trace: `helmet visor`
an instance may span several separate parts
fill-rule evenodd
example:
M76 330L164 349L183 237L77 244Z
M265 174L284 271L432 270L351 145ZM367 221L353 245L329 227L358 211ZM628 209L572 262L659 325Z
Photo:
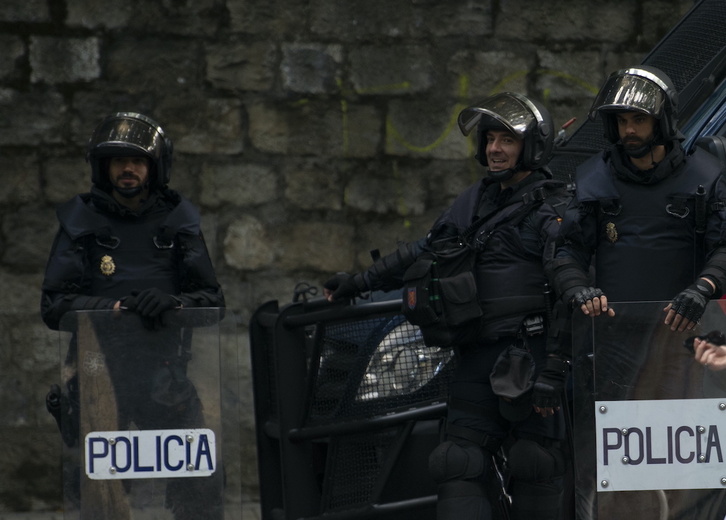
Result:
M665 98L665 94L661 88L651 80L644 77L631 75L610 77L599 93L591 110L590 117L594 118L598 111L634 111L644 113L660 119L662 114Z
M160 156L163 143L163 134L160 128L149 120L122 114L106 119L97 127L89 143L89 148L96 156L124 154L133 155L139 154L147 156L157 161Z
M521 100L510 95L500 94L465 109L459 114L458 124L463 134L467 135L481 123L485 125L491 124L493 128L502 126L519 138L523 138L526 131L532 124L536 123L532 108Z

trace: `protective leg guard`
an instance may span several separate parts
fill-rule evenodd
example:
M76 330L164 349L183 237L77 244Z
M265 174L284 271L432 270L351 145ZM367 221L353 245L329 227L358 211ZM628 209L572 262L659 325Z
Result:
M511 475L512 515L512 520L558 520L562 503L563 483L563 476L566 465L563 453L556 443L549 446L544 446L532 440L519 439L510 448L508 461Z
M481 448L472 444L460 445L450 441L446 441L433 450L429 458L429 467L432 477L438 484L437 520L459 520L463 519L480 520L491 520L491 506L486 494L485 481L484 477L489 467L489 458L485 457Z
M511 515L511 520L561 520L560 511L562 504L562 478L556 478L545 482L539 482L513 481L511 485L512 504Z

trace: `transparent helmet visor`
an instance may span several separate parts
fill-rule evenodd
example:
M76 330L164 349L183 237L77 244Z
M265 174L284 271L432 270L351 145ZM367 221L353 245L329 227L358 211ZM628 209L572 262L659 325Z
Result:
M590 116L594 118L598 111L635 111L644 113L660 119L662 115L665 98L665 94L661 88L650 80L643 77L629 75L613 77L609 79L600 91L593 105Z
M120 116L106 119L96 129L89 144L89 148L95 155L106 155L118 153L139 153L150 157L156 161L160 158L163 142L163 134L160 128L150 121L133 117Z
M465 109L459 114L458 123L460 129L464 135L468 135L473 129L477 128L483 117L491 118L505 127L519 138L523 138L526 131L532 124L536 123L535 118L531 108L519 99L503 94L488 99L474 106Z

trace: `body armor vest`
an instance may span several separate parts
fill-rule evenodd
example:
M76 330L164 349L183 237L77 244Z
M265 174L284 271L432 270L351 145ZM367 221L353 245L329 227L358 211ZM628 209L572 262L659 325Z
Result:
M709 168L699 167L699 153L692 156L670 176L654 184L644 185L621 180L612 171L603 154L591 158L578 168L578 201L586 203L596 203L593 209L597 214L596 285L602 289L611 301L648 301L668 300L693 282L704 265L704 251L701 236L695 232L698 215L705 220L705 202L697 209L696 195L700 185L708 194L719 173Z
M568 197L563 183L545 180L528 184L512 196L508 204L497 209L494 215L482 224L471 241L478 250L474 273L480 305L483 312L483 336L513 335L518 331L524 317L530 314L544 314L546 310L544 291L547 279L543 269L542 250L536 254L523 243L519 224L526 218L530 218L546 199L559 197L564 203ZM482 192L481 187L464 193L452 205L447 217L460 231L472 222Z
M180 294L180 249L184 245L177 243L183 238L179 233L195 234L199 232L198 215L192 205L184 200L175 207L171 206L138 216L122 216L98 212L88 206L88 197L78 196L58 209L58 218L61 226L82 253L81 279L73 281L84 294L105 296L111 298L121 298L129 295L132 291L155 287L170 294Z

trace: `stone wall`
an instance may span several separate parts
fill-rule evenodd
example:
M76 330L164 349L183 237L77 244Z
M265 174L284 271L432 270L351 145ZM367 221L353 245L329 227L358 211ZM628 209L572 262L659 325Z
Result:
M0 512L59 508L58 436L43 404L48 385L58 379L58 341L39 321L38 302L43 269L55 230L54 206L89 187L89 169L84 160L84 145L95 124L110 111L141 111L159 120L176 144L171 186L190 197L202 209L205 234L231 311L227 317L239 323L239 342L225 342L225 403L234 413L229 416L230 500L255 501L256 483L246 325L255 308L269 299L290 302L297 281L319 284L332 272L366 267L371 249L392 250L397 240L418 239L452 197L482 174L473 157L473 144L456 129L455 119L462 107L498 90L522 91L546 103L559 126L572 117L583 118L600 83L611 70L638 62L692 4L692 0L549 0L264 0L5 0L0 6L0 305L0 435L5 449L0 466Z

